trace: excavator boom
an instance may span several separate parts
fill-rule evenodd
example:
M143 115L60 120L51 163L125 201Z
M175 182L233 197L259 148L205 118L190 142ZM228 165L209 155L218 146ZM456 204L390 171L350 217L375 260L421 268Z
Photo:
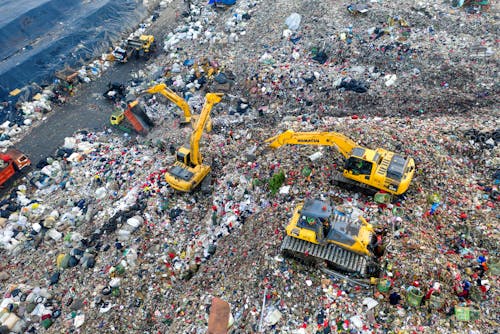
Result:
M191 117L192 117L190 108L187 102L164 84L165 83L163 83L156 85L145 90L144 93L154 94L159 93L174 103L183 111L184 115L183 123L187 123L191 122Z
M190 107L186 100L181 97L163 83L161 83L144 90L142 93L154 94L159 93L169 100L176 104L183 112L184 116L181 120L181 123L186 124L191 123L194 130L196 125L199 115L193 115ZM206 131L211 133L212 127L212 123L210 117L206 122Z
M201 113L197 118L193 131L190 137L189 146L184 146L180 147L176 154L177 158L175 164L166 172L165 179L169 185L176 190L186 192L193 191L201 182L203 191L203 186L210 178L208 176L211 170L211 166L202 164L202 158L199 149L199 143L204 130L207 124L211 110L216 103L220 102L223 94L215 93L208 93L205 98L205 103Z
M202 163L201 155L199 152L199 142L203 133L203 130L209 118L209 115L213 106L221 101L222 95L221 93L207 93L205 103L197 121L190 139L190 147L192 151L191 158L191 163L194 165L198 165Z
M354 141L342 134L334 132L295 132L292 130L287 130L287 131L268 139L264 142L271 143L268 145L272 148L278 148L284 145L289 144L324 146L334 146L345 158L349 157L351 152L354 147L358 146Z

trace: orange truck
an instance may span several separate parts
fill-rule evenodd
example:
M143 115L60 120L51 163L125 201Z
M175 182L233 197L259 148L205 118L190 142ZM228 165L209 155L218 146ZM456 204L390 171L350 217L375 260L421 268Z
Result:
M126 109L122 111L117 111L112 114L110 118L110 123L115 126L127 132L127 128L121 125L121 124L125 118L136 132L143 136L147 135L148 131L155 125L143 109L138 100L134 100L128 104Z
M29 159L25 154L18 150L14 149L11 149L6 152L0 154L0 186L2 185L24 168L30 165L32 163Z

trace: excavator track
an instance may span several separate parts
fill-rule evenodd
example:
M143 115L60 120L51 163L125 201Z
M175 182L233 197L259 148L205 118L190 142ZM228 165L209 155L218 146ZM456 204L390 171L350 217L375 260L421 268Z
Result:
M374 195L378 190L378 189L362 183L354 181L343 176L342 172L335 171L333 175L333 180L332 178L333 184L335 184L341 186L341 187L352 188L356 189L368 195Z
M347 250L334 244L321 245L312 243L307 241L291 237L291 236L286 235L281 246L281 252L285 254L289 254L294 257L303 258L304 254L308 258L312 257L326 261L343 271L357 273L363 277L367 276L368 272L368 261L367 257Z

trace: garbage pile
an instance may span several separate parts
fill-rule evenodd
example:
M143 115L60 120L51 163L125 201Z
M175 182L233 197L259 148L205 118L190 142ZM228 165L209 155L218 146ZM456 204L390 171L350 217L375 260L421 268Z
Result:
M227 301L231 308L229 333L388 333L493 333L498 327L498 250L499 152L497 114L492 108L497 101L491 65L496 59L471 55L468 48L476 42L495 49L494 38L458 23L466 19L487 28L494 20L487 10L473 14L446 3L429 3L373 2L355 15L341 4L301 4L239 1L226 11L192 1L189 13L168 37L158 63L166 69L160 77L145 77L138 90L160 80L188 95L191 106L199 107L205 93L227 89L225 99L213 109L214 132L203 134L201 151L205 162L212 167L212 194L175 192L165 181L165 173L175 160L175 150L189 138L191 128L178 126L173 110L151 97L147 110L159 125L146 137L123 136L112 131L101 132L79 131L16 186L0 203L0 286L2 291L0 332L121 332L206 333L213 296ZM383 231L386 248L380 263L380 274L365 281L339 276L325 268L309 266L279 253L284 230L296 205L308 198L330 199L348 212L359 212L377 229ZM332 184L332 171L343 166L343 158L335 149L317 146L288 146L272 152L265 149L264 140L287 129L298 131L336 131L369 148L381 147L415 158L417 171L407 194L386 200ZM281 172L285 179L276 193L270 190L270 179Z

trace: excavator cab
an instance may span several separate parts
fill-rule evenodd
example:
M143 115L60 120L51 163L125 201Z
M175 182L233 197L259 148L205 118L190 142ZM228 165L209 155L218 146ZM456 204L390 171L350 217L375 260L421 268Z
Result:
M373 164L372 162L364 160L358 157L352 156L346 160L345 168L344 168L348 173L352 173L354 175L371 175Z
M191 165L191 156L190 158L191 153L190 150L183 146L181 147L180 147L176 154L176 160L181 163L187 165Z

